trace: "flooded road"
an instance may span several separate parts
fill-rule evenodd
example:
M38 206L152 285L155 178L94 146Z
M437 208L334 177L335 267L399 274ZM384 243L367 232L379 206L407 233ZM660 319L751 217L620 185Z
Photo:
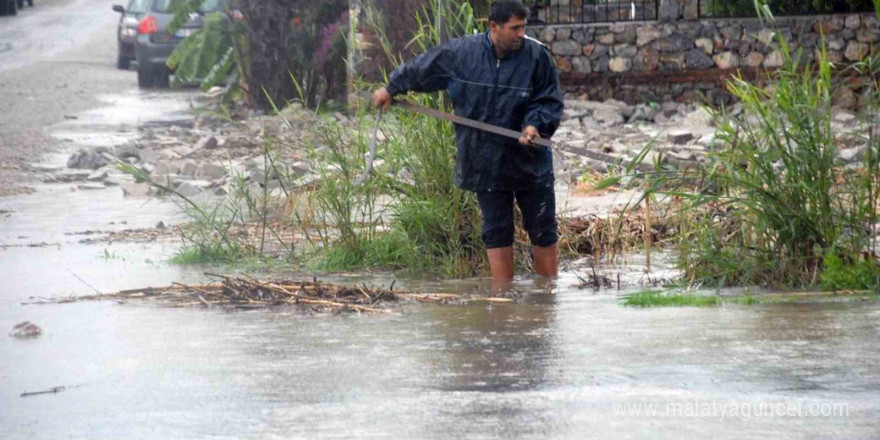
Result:
M149 227L160 221L170 225L184 220L177 206L165 199L125 198L117 187L95 192L71 191L70 184L44 184L31 196L0 199L0 277L0 328L6 331L25 319L42 326L45 334L29 341L0 336L0 439L108 438L584 438L878 438L880 429L880 304L875 302L739 305L698 308L635 309L621 306L617 290L578 290L576 274L566 270L552 288L519 278L515 289L523 294L512 304L449 306L405 303L391 316L313 314L304 308L230 312L219 309L166 309L138 303L90 302L55 305L22 305L40 297L76 295L205 280L205 268L169 265L177 242L80 244L84 231ZM84 144L108 145L134 138L139 124L174 124L188 114L188 94L132 92L101 97L106 107L79 114L76 119L53 127L49 133L73 149ZM426 281L402 279L396 284L418 291L488 293L485 280ZM325 281L388 286L394 274L361 274L357 276L321 275ZM64 392L22 398L20 393L46 390L64 385ZM145 108L137 122L115 109ZM62 152L41 162L50 167L67 157ZM641 265L621 270L638 274Z
M5 333L26 319L43 327L44 335L27 341L0 335L0 439L379 438L632 438L811 438L880 439L880 303L857 302L639 309L621 307L617 290L578 290L576 274L567 270L551 289L524 278L515 283L522 295L512 304L449 306L405 303L389 316L317 314L294 308L231 312L219 309L166 309L137 303L87 302L56 305L22 305L37 299L207 280L202 272L238 269L174 266L167 262L178 242L81 244L88 231L112 231L185 221L177 206L165 199L125 198L118 187L91 192L71 190L72 184L35 184L35 195L0 199L0 332ZM134 72L115 72L113 1L39 0L19 24L0 18L0 100L26 110L0 123L1 156L51 168L63 164L71 151L84 146L112 146L134 139L143 125L186 124L192 117L189 92L143 93L135 90ZM485 293L485 280L438 281L403 279L396 284L416 291ZM388 285L395 275L365 273L357 276L321 275L328 282ZM75 35L56 47L46 38L21 39L19 34L44 30L54 24ZM46 390L64 385L64 392L22 398L20 393ZM90 25L74 26L64 19L73 11ZM32 146L50 144L54 153L42 158ZM638 274L640 265L624 270Z

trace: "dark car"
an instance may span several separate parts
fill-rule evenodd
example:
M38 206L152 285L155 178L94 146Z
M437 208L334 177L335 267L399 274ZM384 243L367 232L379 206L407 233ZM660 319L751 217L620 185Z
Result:
M226 0L205 0L202 4L197 13L192 14L188 22L173 34L167 32L168 25L174 16L170 11L172 0L148 0L149 6L146 13L141 17L137 30L137 41L135 45L135 53L138 66L138 84L140 88L159 87L168 87L170 72L166 65L166 61L179 42L199 29L203 26L202 17L208 13L225 10Z
M29 6L33 7L33 0L0 0L0 15L16 15L18 10L19 9L23 8L26 1Z
M130 0L126 8L120 5L114 5L112 9L121 14L117 30L118 51L117 68L124 70L129 69L131 61L135 59L135 46L137 38L137 30L140 20L146 12L150 0Z

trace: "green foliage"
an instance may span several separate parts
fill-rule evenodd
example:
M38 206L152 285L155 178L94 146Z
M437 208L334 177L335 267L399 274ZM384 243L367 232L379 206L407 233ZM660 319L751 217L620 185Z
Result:
M229 23L221 12L213 12L203 18L204 26L178 44L166 63L175 73L173 85L179 85L199 80L202 89L206 90L227 79L237 63L237 58ZM178 13L175 18L180 17L182 13Z
M828 286L865 285L876 272L876 261L872 258L844 271L835 258L845 256L846 266L858 261L853 255L874 254L873 225L877 224L878 192L880 188L880 143L868 129L866 154L859 170L848 168L837 158L838 142L831 126L833 78L823 43L815 66L800 62L800 52L792 53L785 39L777 32L777 43L785 64L771 75L772 87L762 88L736 76L727 87L744 105L743 114L737 118L722 116L716 136L725 142L725 147L709 154L710 164L701 170L656 173L648 178L648 192L663 192L680 198L679 220L678 263L688 281L695 284L801 286L814 285L830 269L823 282ZM875 85L866 120L875 121L880 98ZM772 21L772 15L761 8L762 17ZM862 71L865 77L871 77L870 71Z
M847 290L859 290L876 289L880 284L880 270L874 261L861 259L857 256L849 256L843 259L836 251L830 250L823 261L820 283L821 288L828 291Z
M675 292L666 293L656 290L647 290L628 295L625 295L621 303L625 306L636 307L665 307L674 306L678 307L687 306L711 306L718 305L720 302L717 296L700 296L692 294L674 293Z
M347 133L332 123L323 125L321 142L330 148L319 160L326 164L320 187L313 196L312 203L321 222L322 238L317 247L322 268L335 270L370 267L425 269L454 276L470 276L485 269L483 244L480 239L480 215L475 196L456 187L454 183L455 139L452 124L437 119L396 109L384 117L382 129L388 139L377 147L377 156L383 160L363 187L353 183L364 169L370 132L375 118L364 113L365 104L357 116L360 126L354 133ZM421 27L411 42L424 49L439 43L443 37L475 32L478 25L468 3L454 3L446 12L445 20L427 21L427 9L420 13ZM423 105L449 111L449 106L441 93L413 95L407 98ZM375 28L380 40L390 50L381 28ZM437 22L444 23L444 32L436 27ZM379 85L366 85L365 89L374 89Z

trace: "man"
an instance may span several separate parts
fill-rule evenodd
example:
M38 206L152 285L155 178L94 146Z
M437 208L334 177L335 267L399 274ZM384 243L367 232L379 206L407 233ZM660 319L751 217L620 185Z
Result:
M493 280L510 281L514 274L514 237L513 204L515 199L523 215L523 222L531 240L535 271L544 277L557 276L558 256L552 152L547 148L531 144L535 138L551 138L559 124L563 108L562 96L554 63L547 48L524 34L528 10L518 1L495 1L491 7L488 33L452 40L398 67L390 76L389 84L373 93L373 104L385 110L391 105L393 96L411 91L428 92L447 89L457 115L523 132L519 141L463 126L455 126L457 149L455 180L460 188L476 192L483 217L482 239L486 244Z

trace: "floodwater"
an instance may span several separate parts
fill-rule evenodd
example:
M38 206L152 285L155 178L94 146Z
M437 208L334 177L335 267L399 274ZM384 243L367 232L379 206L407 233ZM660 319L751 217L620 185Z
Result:
M188 439L197 438L832 438L880 438L880 303L859 302L639 309L622 307L617 290L578 290L574 273L568 270L549 288L525 277L515 282L521 296L512 304L449 306L407 303L390 316L314 314L295 308L244 311L160 308L139 303L85 302L57 305L21 305L34 298L203 281L205 268L168 265L176 243L80 245L83 231L141 227L184 220L169 201L124 198L114 189L95 194L69 190L69 185L44 185L32 196L0 200L0 304L0 330L6 331L26 319L43 327L44 335L27 341L0 336L0 439L112 438ZM106 132L107 121L99 111L58 128L65 138L101 142L92 131ZM484 280L442 281L403 279L397 285L434 291L486 291ZM394 274L358 274L357 278L326 274L322 279L388 285ZM117 120L111 135L124 140L132 128ZM64 392L22 398L20 393L45 390L64 385ZM124 99L153 103L151 96L133 94Z

